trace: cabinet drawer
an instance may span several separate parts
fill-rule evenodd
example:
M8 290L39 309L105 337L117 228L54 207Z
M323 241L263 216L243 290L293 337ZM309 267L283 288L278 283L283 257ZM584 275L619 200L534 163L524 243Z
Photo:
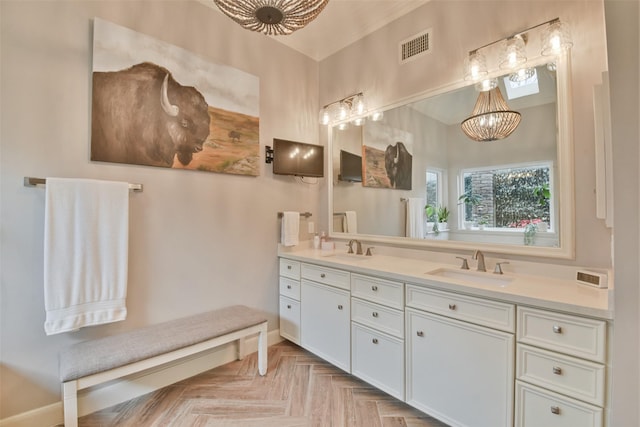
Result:
M302 277L310 280L348 290L350 290L350 272L309 264L302 264L301 269Z
M393 309L377 304L354 298L351 299L351 306L352 320L378 330L400 338L404 338L404 315L403 311Z
M280 296L280 305L279 309L280 315L280 335L292 342L299 345L300 343L300 303L284 296Z
M604 406L605 369L603 365L520 344L517 349L517 378L526 382L556 391L599 406Z
M606 334L606 322L598 320L579 317L525 307L518 307L518 326L517 337L520 342L599 362L604 362L605 358Z
M354 323L352 323L352 374L399 399L404 401L404 341Z
M355 274L351 275L351 287L352 295L362 299L385 305L398 309L403 309L404 303L404 292L402 283L395 282L377 278Z
M496 329L514 333L515 325L515 305L466 296L412 285L407 285L406 292L407 306L416 308Z
M516 381L516 414L515 427L522 427L603 427L603 410L598 407L529 385Z
M300 280L300 262L294 261L288 259L280 258L279 263L279 271L281 276L287 277L293 279Z
M300 284L299 280L295 280L284 277L280 277L279 282L279 290L280 294L299 301L300 299Z

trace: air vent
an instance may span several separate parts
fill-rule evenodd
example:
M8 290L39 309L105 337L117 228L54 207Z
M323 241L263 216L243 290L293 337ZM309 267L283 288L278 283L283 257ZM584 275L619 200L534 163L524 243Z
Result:
M410 37L400 42L399 57L400 63L404 63L413 60L430 52L431 46L431 28L420 33Z

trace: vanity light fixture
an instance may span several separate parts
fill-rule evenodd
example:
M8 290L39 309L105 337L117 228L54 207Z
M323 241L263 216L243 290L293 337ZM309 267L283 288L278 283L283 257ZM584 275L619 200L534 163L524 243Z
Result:
M339 123L339 129L346 129L348 122L360 127L365 122L367 113L367 107L363 93L359 92L348 96L342 99L326 105L320 110L319 120L322 125L329 125L333 123Z
M319 15L327 4L329 0L212 0L223 13L243 27L252 31L261 32L267 35L287 35L304 27Z
M506 38L495 41L470 51L465 61L464 68L464 79L480 83L489 73L485 56L481 51L487 49L496 44L500 43L500 52L498 56L498 65L500 69L512 70L514 75L511 81L519 81L526 80L526 74L531 72L527 65L527 58L525 52L525 47L532 31L544 26L541 36L541 55L555 55L573 46L569 29L566 23L561 22L558 17L514 34Z

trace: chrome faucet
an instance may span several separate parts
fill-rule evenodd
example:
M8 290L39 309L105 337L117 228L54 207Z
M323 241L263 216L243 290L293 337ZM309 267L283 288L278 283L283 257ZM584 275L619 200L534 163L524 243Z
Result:
M484 255L480 250L475 250L475 251L472 258L478 261L477 266L477 271L479 271L486 272L486 268L485 264Z

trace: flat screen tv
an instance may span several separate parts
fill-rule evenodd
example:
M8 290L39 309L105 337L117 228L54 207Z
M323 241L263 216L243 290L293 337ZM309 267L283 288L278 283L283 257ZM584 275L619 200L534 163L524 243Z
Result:
M273 138L273 173L280 175L291 175L303 177L324 177L324 147L320 145L310 144Z
M358 155L342 150L340 150L340 170L338 178L340 181L355 182L362 182L362 157Z

